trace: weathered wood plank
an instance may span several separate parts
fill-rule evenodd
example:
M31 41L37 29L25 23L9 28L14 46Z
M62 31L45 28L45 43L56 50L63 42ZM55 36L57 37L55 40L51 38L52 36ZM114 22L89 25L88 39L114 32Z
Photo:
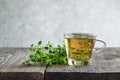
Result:
M22 64L23 61L28 58L28 56L32 53L30 53L29 49L25 48L0 48L0 80L44 80L44 72L46 68L46 66L43 66L39 64L35 64L31 66L26 66Z
M75 66L61 65L56 65L52 67L48 67L45 73L45 80L120 80L120 48L107 48L102 51L94 54L93 53L92 61L90 66L80 67Z

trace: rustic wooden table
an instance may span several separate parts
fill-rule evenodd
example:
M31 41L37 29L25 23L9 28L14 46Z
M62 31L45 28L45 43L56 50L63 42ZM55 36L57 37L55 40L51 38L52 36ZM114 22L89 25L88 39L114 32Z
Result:
M94 53L92 59L91 64L90 66L80 67L75 66L61 65L55 65L51 67L41 66L43 65L38 64L34 64L31 66L26 66L22 64L23 61L28 58L29 54L31 54L29 50L30 49L24 48L0 48L0 80L120 80L120 48L106 48L102 51L97 53Z

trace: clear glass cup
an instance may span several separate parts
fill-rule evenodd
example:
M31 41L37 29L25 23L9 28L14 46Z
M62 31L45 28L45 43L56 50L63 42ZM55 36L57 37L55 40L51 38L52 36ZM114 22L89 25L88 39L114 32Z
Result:
M94 47L94 45L96 41L101 42L105 45L101 48L107 47L106 46L106 43L104 41L96 39L96 35L89 33L65 33L64 36L64 40L66 48L67 56L68 60L68 64L71 65L82 66L89 65L90 63L90 62L92 55ZM97 50L98 51L101 49Z

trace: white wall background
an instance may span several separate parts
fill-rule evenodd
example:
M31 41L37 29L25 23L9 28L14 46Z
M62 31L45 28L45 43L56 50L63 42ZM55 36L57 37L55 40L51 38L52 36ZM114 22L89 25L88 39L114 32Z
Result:
M119 47L120 45L120 0L0 0L0 47L11 47L9 46L16 47L26 47L33 43L37 43L41 39L45 44L48 40L56 44L60 44L62 42L63 38L63 33L68 32L80 32L95 33L97 34L97 38L100 39L104 40L107 44L108 47Z

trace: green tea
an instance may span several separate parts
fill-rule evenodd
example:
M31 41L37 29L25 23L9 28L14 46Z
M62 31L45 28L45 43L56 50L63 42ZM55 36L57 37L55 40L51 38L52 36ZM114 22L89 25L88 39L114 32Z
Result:
M68 55L68 58L76 60L89 60L90 59L92 54L92 50L94 46L94 39L84 38L65 38L65 42L66 48L68 52L67 51Z

